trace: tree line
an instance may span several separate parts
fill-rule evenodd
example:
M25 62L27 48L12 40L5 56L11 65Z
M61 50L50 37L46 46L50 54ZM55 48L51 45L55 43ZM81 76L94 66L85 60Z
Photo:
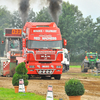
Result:
M92 20L91 16L86 16L88 17L84 18L82 12L77 8L79 7L74 5L67 2L63 2L62 5L62 11L59 17L59 21L58 26L60 29L62 36L63 39L64 37L67 41L67 45L66 47L70 52L71 62L80 62L84 59L85 55L85 51L90 52L95 52L97 51L99 55L100 53L100 17L97 18L95 22L93 22L93 18ZM8 11L6 7L0 7L0 41L1 41L5 38L3 37L4 29L5 28L22 28L22 21L18 11L14 11L12 14L10 11ZM42 9L38 12L33 12L35 11L31 8L29 12L29 15L27 21L32 22L52 22L52 18L49 13L48 10L48 8L44 8ZM0 44L0 56L3 56L4 48L4 44Z

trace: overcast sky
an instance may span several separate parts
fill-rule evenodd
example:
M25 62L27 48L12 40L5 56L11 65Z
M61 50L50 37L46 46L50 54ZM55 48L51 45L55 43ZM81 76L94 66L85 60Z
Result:
M70 3L75 5L78 6L79 10L83 13L83 17L87 17L87 16L91 15L91 16L95 21L97 17L100 17L100 0L63 0L65 1L69 1Z
M83 17L87 17L87 16L91 15L91 16L94 20L95 21L98 16L99 18L100 14L100 0L64 0L62 1L67 1L65 2L69 1L70 3L75 5L78 6L79 10L83 13ZM17 10L18 10L18 0L0 0L0 5L4 6L5 4L7 6L8 10L12 11ZM36 10L36 12L40 10L43 6L41 6L38 4L39 0L30 0L31 4L30 7L31 5L31 9L32 7L35 12ZM35 1L37 2L32 2Z

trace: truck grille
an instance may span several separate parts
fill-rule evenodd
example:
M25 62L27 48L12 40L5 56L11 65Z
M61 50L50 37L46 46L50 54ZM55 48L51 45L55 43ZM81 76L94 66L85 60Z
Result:
M38 74L41 75L52 75L53 74L55 69L36 69Z
M43 60L48 61L55 61L55 54L36 54L36 60L41 61L45 61Z

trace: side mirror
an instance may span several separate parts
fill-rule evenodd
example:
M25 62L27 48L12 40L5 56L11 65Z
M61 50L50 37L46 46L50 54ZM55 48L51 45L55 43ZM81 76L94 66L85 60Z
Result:
M25 40L26 36L26 35L23 31L22 36Z
M63 41L63 45L66 46L67 44L67 40L64 39Z

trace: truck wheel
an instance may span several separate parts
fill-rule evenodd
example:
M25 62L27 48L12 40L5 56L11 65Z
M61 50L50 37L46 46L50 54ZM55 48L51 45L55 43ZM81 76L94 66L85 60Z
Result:
M43 75L42 74L41 79L45 79L45 75Z
M67 71L66 70L66 65L63 65L63 72Z
M54 78L60 80L61 76L62 75L55 75Z

